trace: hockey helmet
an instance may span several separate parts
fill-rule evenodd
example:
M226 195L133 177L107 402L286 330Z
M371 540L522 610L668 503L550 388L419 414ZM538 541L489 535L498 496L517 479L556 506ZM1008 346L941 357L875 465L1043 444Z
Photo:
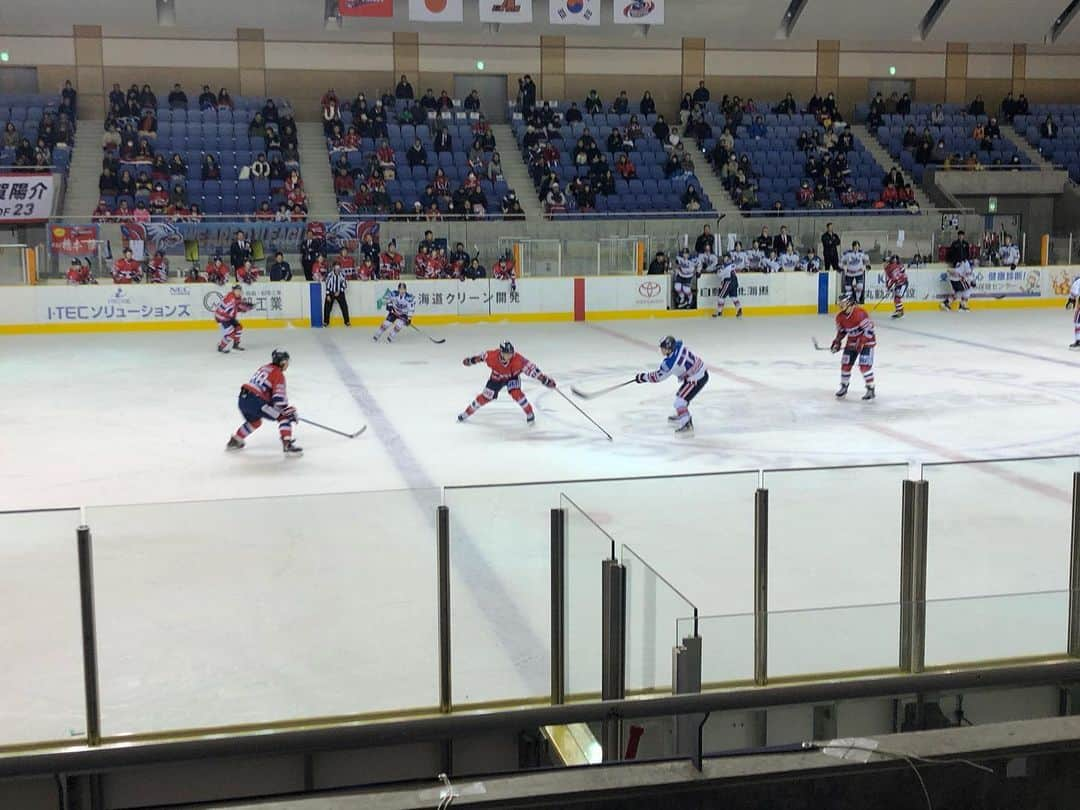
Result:
M272 352L271 358L272 364L279 366L290 359L289 353L285 350L281 348L275 348Z
M499 351L501 354L512 355L515 353L515 349L512 343L508 340L503 342L499 346Z
M669 355L674 351L676 344L676 340L673 336L669 335L663 338L659 344L660 348L665 355Z
M843 310L855 304L855 296L850 292L842 292L838 300L839 305Z

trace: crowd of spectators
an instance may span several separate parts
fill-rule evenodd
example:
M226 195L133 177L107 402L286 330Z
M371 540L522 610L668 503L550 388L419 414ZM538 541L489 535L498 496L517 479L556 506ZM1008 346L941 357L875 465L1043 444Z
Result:
M70 81L66 81L60 92L59 98L55 106L42 107L38 121L21 120L17 124L13 117L5 121L0 130L0 150L10 153L10 161L4 160L5 164L10 163L14 171L29 171L52 167L54 163L54 151L59 147L69 150L73 147L76 122L77 92ZM6 120L9 110L8 105L0 103L0 113Z
M204 147L199 165L189 165L190 152L159 150L159 101L149 84L133 84L126 92L116 83L109 94L109 110L104 124L102 169L99 179L99 202L93 214L96 221L147 221L158 217L175 221L201 221L206 213L188 193L189 182L214 183L232 178L241 181L265 181L265 193L252 211L223 211L234 219L297 221L306 219L309 206L300 173L297 127L292 110L267 97L265 104L252 112L243 145L252 146L250 163L239 166L223 162L220 152ZM216 94L205 84L198 98L199 111L236 110L228 89L223 87ZM170 110L189 108L188 96L180 84L174 84L164 107Z

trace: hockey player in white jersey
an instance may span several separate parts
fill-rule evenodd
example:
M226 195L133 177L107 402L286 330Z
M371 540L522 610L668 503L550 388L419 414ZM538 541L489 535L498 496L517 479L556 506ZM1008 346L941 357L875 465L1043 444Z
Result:
M1015 269L1020 263L1020 254L1018 246L1013 243L1010 235L1005 233L1003 243L999 249L998 254L999 260L1001 265L1010 267L1010 269Z
M703 251L696 255L697 267L697 272L699 276L703 274L717 272L719 261L719 257L713 252L711 244L707 242L703 245Z
M721 317L729 299L735 305L736 318L741 318L743 313L739 296L738 280L734 260L730 254L725 254L717 270L718 291L717 296L717 308L712 317Z
M788 245L787 251L780 255L779 260L781 270L787 272L792 272L798 270L801 260L793 245Z
M745 252L746 258L746 270L754 272L763 270L763 263L766 257L764 252L754 246Z
M748 270L748 259L747 252L744 250L740 241L736 241L733 249L730 254L736 272Z
M771 273L775 273L781 271L781 264L775 251L770 251L768 255L761 260L760 268L762 272Z
M811 247L809 253L799 259L797 270L816 273L821 271L822 267L821 259L817 254L815 248Z
M675 433L685 433L693 430L693 421L688 409L689 404L705 386L708 382L709 376L703 360L694 353L681 341L669 335L660 342L660 350L664 357L656 371L638 373L635 378L636 383L658 383L674 373L680 383L674 402L675 413L667 419L676 424Z
M974 272L970 261L963 260L947 270L947 279L952 291L947 293L940 305L943 310L951 311L953 301L957 301L959 310L969 311L970 290L975 286L974 279Z
M396 292L387 294L385 301L387 312L386 318L377 331L373 336L373 341L377 342L387 330L392 330L386 341L391 342L406 326L410 325L415 311L416 301L414 296L407 292L407 285L402 281L398 286Z
M694 281L698 273L698 261L690 252L689 248L684 247L677 256L674 270L673 287L675 295L675 309L690 309L692 301Z
M1080 349L1080 306L1078 306L1078 299L1080 299L1080 276L1077 276L1072 282L1065 308L1073 310L1074 336L1074 340L1069 347L1071 349Z
M850 249L844 252L840 259L840 265L843 276L842 290L851 294L859 305L865 303L865 286L866 272L870 267L868 255L862 251L859 241L854 240Z

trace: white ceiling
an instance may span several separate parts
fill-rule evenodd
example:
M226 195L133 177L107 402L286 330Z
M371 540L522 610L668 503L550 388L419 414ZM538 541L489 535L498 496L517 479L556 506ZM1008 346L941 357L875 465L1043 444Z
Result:
M177 28L158 27L154 0L3 0L0 4L0 34L70 35L72 23L102 25L107 36L231 37L237 27L263 28L268 39L348 41L363 39L365 33L409 30L429 36L445 36L463 32L473 38L480 33L477 0L465 0L465 26L412 23L408 21L408 0L395 0L395 17L389 20L359 19L347 20L343 31L326 31L322 23L323 0L176 0ZM648 42L673 42L685 36L707 37L710 47L764 46L773 40L789 0L666 0L667 23L650 31ZM794 30L795 39L812 41L817 38L908 43L931 0L809 0ZM1014 0L951 0L931 34L931 41L1042 43L1054 17L1063 10L1069 0L1028 0L1021 5ZM613 0L602 0L602 26L592 29L548 25L546 18L547 0L533 0L536 23L530 26L504 26L503 33L490 38L548 35L566 35L569 45L624 41L632 37L633 27L611 25ZM1062 41L1080 42L1080 19L1067 29Z

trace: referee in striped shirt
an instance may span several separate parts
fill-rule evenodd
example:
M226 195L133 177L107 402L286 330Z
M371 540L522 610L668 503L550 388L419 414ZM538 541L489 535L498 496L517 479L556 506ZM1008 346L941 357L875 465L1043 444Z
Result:
M335 261L332 266L324 281L325 301L323 315L323 325L327 328L330 324L330 318L334 303L338 304L346 327L351 326L348 306L346 298L346 293L348 282L338 262Z

